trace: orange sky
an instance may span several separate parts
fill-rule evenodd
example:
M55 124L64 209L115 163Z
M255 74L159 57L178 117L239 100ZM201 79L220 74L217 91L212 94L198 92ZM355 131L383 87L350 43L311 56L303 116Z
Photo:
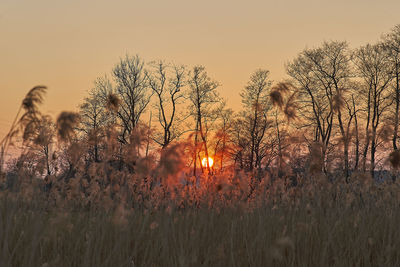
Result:
M161 59L191 66L198 64L205 65L210 75L222 84L220 91L222 96L228 99L228 106L238 109L240 103L239 92L246 83L251 72L258 68L269 68L273 81L284 78L284 64L306 47L318 46L323 40L347 40L352 47L375 41L384 33L400 22L400 1L396 0L329 0L298 0L264 1L205 0L201 1L179 0L148 0L144 1L122 0L0 0L0 139L12 120L25 93L35 85L43 84L48 86L49 90L43 110L56 116L61 110L75 110L95 78L109 72L124 53L138 54L147 61Z

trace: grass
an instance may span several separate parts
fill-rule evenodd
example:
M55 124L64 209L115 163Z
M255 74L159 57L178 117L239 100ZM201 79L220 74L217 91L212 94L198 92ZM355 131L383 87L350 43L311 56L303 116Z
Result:
M230 207L198 208L183 208L171 205L164 209L132 209L118 208L107 211L98 208L72 207L55 208L38 196L28 201L13 193L2 193L0 205L0 266L7 266L397 266L400 262L400 232L397 227L400 219L399 199L394 194L379 188L372 193L345 193L342 198L323 191L310 195L305 194L295 201L288 201L283 198L252 205L238 202Z
M168 147L158 161L151 155L142 158L137 155L143 140L139 138L116 152L118 141L111 139L106 142L103 162L86 160L82 153L88 145L85 140L72 140L78 117L73 113L62 113L57 120L58 135L65 148L60 158L49 154L50 139L41 129L41 115L37 108L45 91L45 87L35 87L28 94L21 107L25 112L12 126L9 134L1 141L0 166L4 163L5 152L19 131L23 131L24 141L34 145L36 150L27 150L6 173L0 168L0 266L37 266L41 267L58 266L240 266L400 266L400 232L397 225L400 220L400 182L384 182L377 184L368 174L354 172L349 179L321 173L319 153L310 153L310 164L305 172L296 176L289 173L282 177L262 172L246 173L227 168L223 173L189 178L185 163L187 146L183 143ZM398 167L399 155L394 152L388 157L392 167ZM119 165L115 166L115 154L122 157ZM47 175L43 175L47 166Z

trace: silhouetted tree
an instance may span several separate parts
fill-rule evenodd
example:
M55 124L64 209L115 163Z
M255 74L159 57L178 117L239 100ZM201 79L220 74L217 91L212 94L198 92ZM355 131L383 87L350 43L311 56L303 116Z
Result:
M340 132L344 145L344 168L345 176L349 177L349 144L350 140L345 128L344 115L342 111L345 101L346 93L348 89L349 78L351 77L350 58L348 54L348 46L346 42L334 42L324 42L322 46L314 49L306 49L292 62L288 64L287 69L288 74L293 78L299 91L299 96L304 104L301 108L301 112L305 119L309 121L309 125L315 126L314 140L322 143L322 154L325 159L327 149L330 144L331 137L334 133L334 117L336 117Z
M202 145L207 161L207 169L210 173L210 168L208 160L209 154L207 143L207 120L212 113L212 105L219 102L220 98L216 90L219 85L218 83L210 78L203 66L195 66L189 75L189 99L191 103L191 113L195 121L194 144L194 150L193 154L194 160L194 176L196 174L198 152L198 139L200 136Z
M149 87L147 78L144 69L144 61L138 56L133 56L126 55L113 69L113 76L116 83L116 87L115 92L121 100L121 103L116 113L121 123L122 128L121 139L120 141L125 144L129 142L129 137L140 119L150 101L153 91Z
M394 88L395 102L395 107L393 125L394 125L393 130L393 135L392 142L394 151L398 148L397 144L399 125L400 98L400 24L394 27L391 32L383 37L383 45L388 55L388 61L390 62L391 72L394 79L393 90Z
M363 82L366 89L366 93L367 97L366 102L366 109L367 115L365 129L366 140L363 152L363 170L366 171L366 161L369 145L370 147L370 170L372 177L374 177L375 163L375 156L378 143L378 129L381 125L383 115L386 113L393 101L389 89L390 83L393 77L391 69L391 64L387 53L385 53L384 48L381 44L373 45L368 44L356 50L354 63L357 67L358 73Z
M218 108L216 114L218 121L214 138L214 159L215 163L213 167L217 164L216 160L219 159L219 171L222 172L224 167L224 161L226 161L228 157L228 154L231 149L231 139L232 129L234 118L234 113L232 109L226 108L226 104L224 101Z
M346 126L346 134L349 140L353 140L354 146L354 161L353 170L358 170L359 166L360 156L360 144L359 115L362 111L361 107L362 103L362 97L358 97L365 92L362 89L362 85L357 82L353 82L350 86L349 97L344 99L348 118ZM354 139L351 137L354 136Z
M38 157L38 166L46 170L46 175L51 175L54 168L51 163L52 159L55 154L54 148L52 149L54 143L55 131L55 125L50 116L40 116L35 122L31 122L24 132L23 139L23 143L25 147L33 153L36 153ZM26 154L26 151L22 152Z
M261 162L264 156L265 150L261 149L269 123L267 119L267 112L271 109L271 105L268 102L269 90L271 85L271 81L269 81L269 70L258 69L250 76L250 80L245 88L241 91L242 102L244 105L246 111L247 133L250 139L250 154L248 160L248 167L251 171L254 168L261 168Z
M158 114L158 120L162 130L161 138L155 138L155 140L163 149L182 133L178 129L177 124L178 120L177 115L177 106L184 97L182 89L185 85L186 73L184 66L175 66L171 67L163 62L160 61L151 63L152 68L150 71L146 71L146 75L148 79L149 86L153 91L157 98L156 103Z
M281 176L284 174L284 156L286 148L288 148L290 144L287 141L289 134L288 130L289 123L297 118L297 109L298 107L296 101L297 91L295 87L291 84L287 82L280 82L272 87L271 91L269 95L272 103L275 107L272 111L273 123L275 130L276 136L277 150L277 157L278 175Z
M97 80L95 83L95 87L89 91L89 96L85 98L83 103L80 106L81 124L80 128L85 134L90 147L89 154L90 158L96 162L100 162L100 151L103 146L104 148L104 142L102 146L101 144L105 136L105 128L112 120L113 115L107 111L106 107L105 98L101 91L103 87L101 81Z

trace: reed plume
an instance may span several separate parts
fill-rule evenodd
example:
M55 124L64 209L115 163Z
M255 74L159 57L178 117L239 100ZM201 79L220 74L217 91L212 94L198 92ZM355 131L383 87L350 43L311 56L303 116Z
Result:
M24 132L24 136L26 136L27 126L29 131L35 123L36 125L39 117L40 117L40 113L38 107L43 102L44 96L47 90L47 86L35 86L29 91L23 100L15 118L8 132L5 137L1 140L0 145L0 174L2 173L5 156L10 146L13 146L13 141L14 137L18 135L20 131ZM26 112L22 115L20 115L22 110Z
M291 83L285 82L281 82L279 83L273 87L269 95L271 101L273 105L278 107L278 108L284 112L285 116L289 121L294 119L298 116L296 116L296 111L298 107L296 101L297 92L295 88ZM289 93L292 92L291 94Z
M283 99L281 92L277 91L278 90L274 90L270 92L270 98L273 104L273 105L277 106L281 108L283 105L284 104Z
M275 85L272 89L273 91L277 91L283 94L289 93L293 89L293 85L291 83L287 82L279 82L279 83Z
M332 101L332 109L337 112L339 112L345 105L345 101L341 93L338 93L334 95Z
M389 161L391 165L394 169L398 169L400 166L400 151L398 150L394 150L394 151L390 153L389 157Z
M33 112L38 111L38 106L43 103L44 95L47 91L47 87L43 86L36 86L30 90L25 97L22 102L22 107L27 111Z
M297 94L298 93L294 92L288 98L285 105L284 112L285 115L288 121L289 121L293 120L297 118L297 110L298 106L296 102L296 98Z
M112 111L117 112L121 103L121 101L119 97L115 94L113 93L109 93L107 97L106 108L110 111Z
M57 133L60 140L64 142L71 141L72 139L75 135L75 129L78 125L80 121L80 116L78 113L72 112L67 112L65 111L61 113L57 119Z

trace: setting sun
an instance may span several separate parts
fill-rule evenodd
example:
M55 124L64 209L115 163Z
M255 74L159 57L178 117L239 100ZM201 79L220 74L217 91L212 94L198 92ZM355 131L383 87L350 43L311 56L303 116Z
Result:
M207 158L203 158L202 161L202 165L203 167L207 167ZM213 159L210 157L208 157L209 166L212 167L213 165Z

